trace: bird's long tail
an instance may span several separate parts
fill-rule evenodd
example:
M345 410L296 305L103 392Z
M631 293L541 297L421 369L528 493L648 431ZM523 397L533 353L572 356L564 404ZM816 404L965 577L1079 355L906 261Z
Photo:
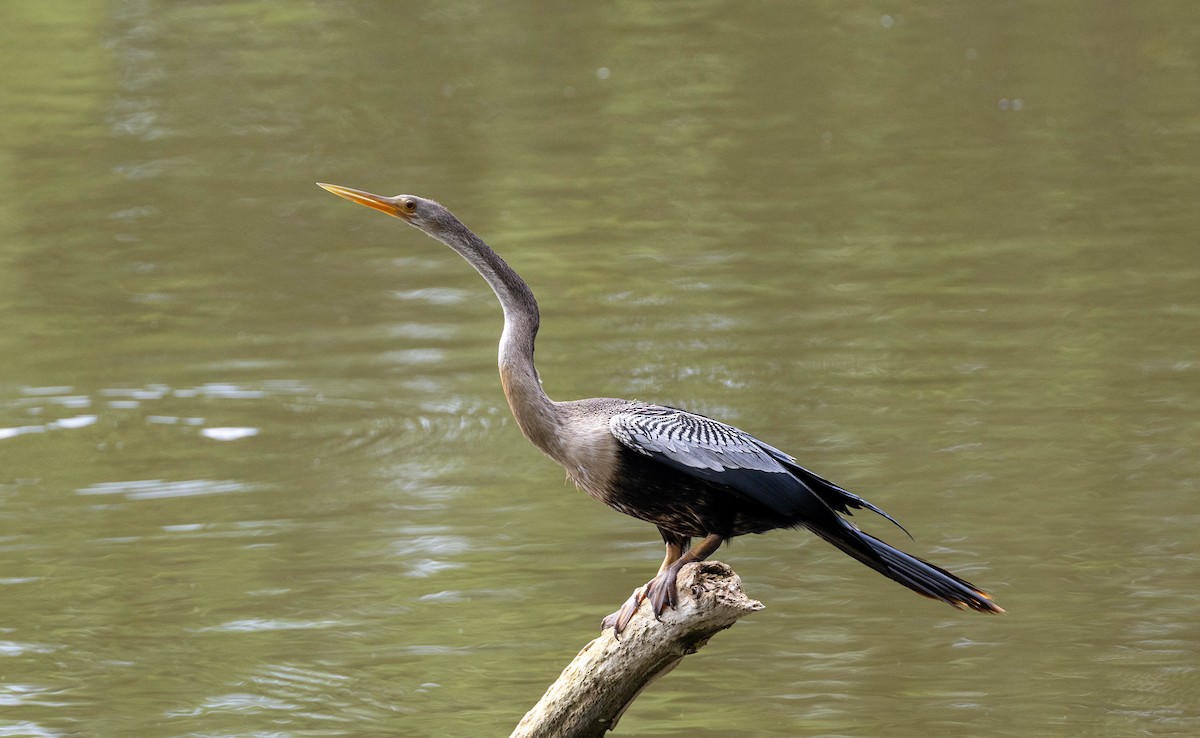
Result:
M937 566L902 551L845 523L835 531L810 528L814 533L856 559L893 580L927 597L945 602L957 608L990 613L1004 613L987 592Z

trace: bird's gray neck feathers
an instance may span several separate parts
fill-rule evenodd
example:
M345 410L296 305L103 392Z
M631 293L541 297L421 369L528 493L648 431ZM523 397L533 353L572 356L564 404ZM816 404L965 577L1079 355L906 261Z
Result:
M558 431L560 424L560 409L544 392L534 362L534 345L540 320L537 302L531 290L521 277L490 247L459 222L456 227L437 237L470 263L485 279L500 301L504 316L504 327L499 346L499 369L503 388L511 410L524 435L541 450L556 457Z

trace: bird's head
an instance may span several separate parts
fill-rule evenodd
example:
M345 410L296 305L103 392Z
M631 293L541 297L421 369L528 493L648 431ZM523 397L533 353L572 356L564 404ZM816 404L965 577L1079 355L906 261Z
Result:
M388 197L337 185L317 183L321 187L334 194L362 205L375 209L402 220L430 235L437 236L458 224L457 220L445 207L434 201L411 195L404 194Z

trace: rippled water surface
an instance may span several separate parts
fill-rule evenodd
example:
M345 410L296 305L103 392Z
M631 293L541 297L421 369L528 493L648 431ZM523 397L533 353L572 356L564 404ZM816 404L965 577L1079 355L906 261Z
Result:
M645 693L625 717L617 734L665 736L1192 736L1200 734L1200 251L1199 15L1192 3L959 5L810 3L577 4L64 1L0 5L0 669L0 736L504 736L609 612L656 569L662 549L654 529L591 502L521 438L504 404L494 366L500 312L483 282L451 252L400 223L321 192L314 181L435 197L451 207L524 273L543 303L539 367L552 397L625 396L680 405L739 424L890 511L916 536L903 544L989 588L1010 612L1002 618L965 614L912 595L799 531L740 539L719 554L766 605ZM903 535L865 518L867 528L900 544Z

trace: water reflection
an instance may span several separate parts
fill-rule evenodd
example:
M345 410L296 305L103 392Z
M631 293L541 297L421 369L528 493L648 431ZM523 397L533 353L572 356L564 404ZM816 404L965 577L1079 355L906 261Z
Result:
M196 496L250 491L248 486L232 481L198 480L168 481L159 480L139 480L133 481L99 483L76 490L79 495L121 495L130 500L141 500Z
M452 3L426 8L351 3L174 5L118 0L4 7L0 33L0 537L0 735L493 735L509 728L606 614L654 570L660 553L653 532L585 500L518 435L503 405L493 362L500 315L487 289L453 254L388 220L327 205L312 183L320 178L444 200L528 276L543 303L539 364L552 397L631 396L689 407L752 430L891 511L916 535L915 549L992 588L1012 614L988 621L959 617L873 579L799 533L756 537L722 552L767 607L640 698L621 726L629 734L725 735L749 725L757 735L1182 735L1200 732L1195 537L1198 335L1195 108L1191 5L1103 9L1031 4L947 12L781 4L533 8Z

